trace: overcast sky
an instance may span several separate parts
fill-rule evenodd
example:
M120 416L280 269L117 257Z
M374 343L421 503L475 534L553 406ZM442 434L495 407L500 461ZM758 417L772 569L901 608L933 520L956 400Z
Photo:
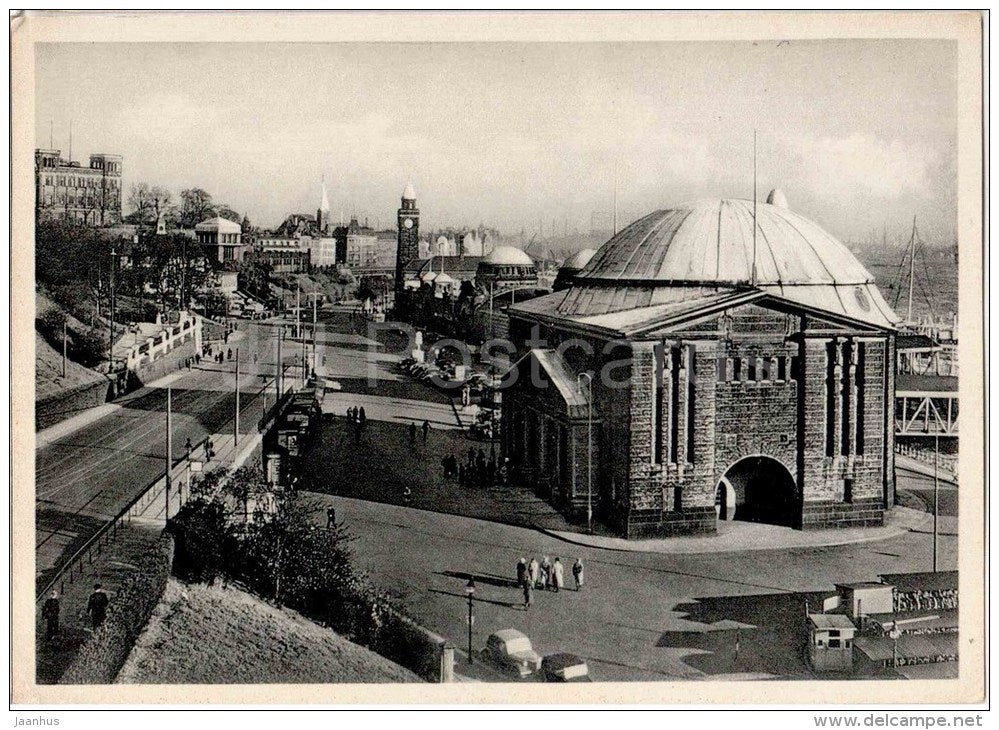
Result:
M557 222L588 231L593 210L611 210L617 169L619 221L625 222L669 204L702 197L752 197L752 129L758 129L760 198L774 185L784 189L791 207L847 241L867 238L873 229L907 230L915 213L927 238L950 239L956 226L956 44L943 41L794 41L749 43L533 44L48 44L37 47L37 145L48 147L51 121L55 146L66 151L72 118L74 160L98 151L123 154L125 187L139 180L173 189L200 186L262 226L276 226L289 211L315 212L324 174L335 218L341 210L392 226L403 186L412 179L425 225L491 224L511 233Z

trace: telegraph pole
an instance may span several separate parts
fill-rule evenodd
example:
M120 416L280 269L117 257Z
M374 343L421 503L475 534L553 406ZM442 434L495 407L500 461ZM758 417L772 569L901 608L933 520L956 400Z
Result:
M313 306L312 329L312 369L314 373L317 366L317 300L318 292L313 292Z
M168 385L167 389L166 412L166 451L165 502L165 521L169 519L170 499L170 492L172 484L172 453L171 402L172 394L171 389Z
M62 363L62 377L65 378L67 374L67 322L64 317L63 326L63 332Z
M109 376L113 371L113 357L114 337L115 299L114 284L114 266L116 258L116 253L114 245L112 243L110 268L109 275L109 293L110 315L109 352Z
M936 573L938 569L938 523L939 501L939 485L938 472L939 450L939 435L938 431L935 435L934 470L934 496L933 519L933 572Z
M239 349L237 346L235 356L235 405L234 428L234 447L238 445L240 426L240 400L239 377Z
M276 403L280 401L283 386L282 379L283 372L282 365L282 351L281 344L283 339L284 325L282 321L279 326L277 349L277 369L275 378L276 392Z

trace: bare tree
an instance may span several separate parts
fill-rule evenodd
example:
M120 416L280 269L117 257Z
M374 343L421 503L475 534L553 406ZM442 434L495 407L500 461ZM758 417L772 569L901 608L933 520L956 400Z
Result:
M150 191L150 202L152 209L154 221L158 221L161 214L164 214L170 206L171 200L171 193L166 189L160 186L154 186Z
M181 190L181 224L186 228L192 228L198 223L215 214L212 197L208 192L199 188Z
M138 215L138 221L140 224L149 222L150 215L153 210L153 195L147 183L136 183L131 186L129 196L129 204Z

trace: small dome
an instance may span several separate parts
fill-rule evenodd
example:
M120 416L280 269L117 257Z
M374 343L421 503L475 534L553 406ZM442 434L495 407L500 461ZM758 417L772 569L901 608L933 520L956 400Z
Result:
M434 280L434 283L438 285L452 285L456 283L455 279L446 273L439 273Z
M482 263L495 266L499 265L508 266L534 266L534 262L529 255L522 250L512 246L497 246L483 259Z
M406 200L415 200L416 196L415 189L410 181L406 186L401 197Z
M783 192L779 189L775 188L769 192L766 202L777 207L787 209L789 208L788 202Z
M561 265L560 270L573 270L577 271L583 269L596 252L596 249L586 248L568 257Z

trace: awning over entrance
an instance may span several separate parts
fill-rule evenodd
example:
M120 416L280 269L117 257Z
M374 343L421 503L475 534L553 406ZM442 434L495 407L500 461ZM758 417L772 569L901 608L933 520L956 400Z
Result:
M579 380L577 375L555 349L532 349L512 367L519 369L519 378L532 378L534 373L540 374L545 381L541 383L530 383L530 387L547 389L549 383L554 387L565 407L567 416L571 419L587 418L589 411L589 389L586 383ZM539 366L537 370L531 368L525 370L524 366L530 357L536 360ZM592 416L595 421L597 417L595 407ZM526 385L527 381L520 380L521 384Z

